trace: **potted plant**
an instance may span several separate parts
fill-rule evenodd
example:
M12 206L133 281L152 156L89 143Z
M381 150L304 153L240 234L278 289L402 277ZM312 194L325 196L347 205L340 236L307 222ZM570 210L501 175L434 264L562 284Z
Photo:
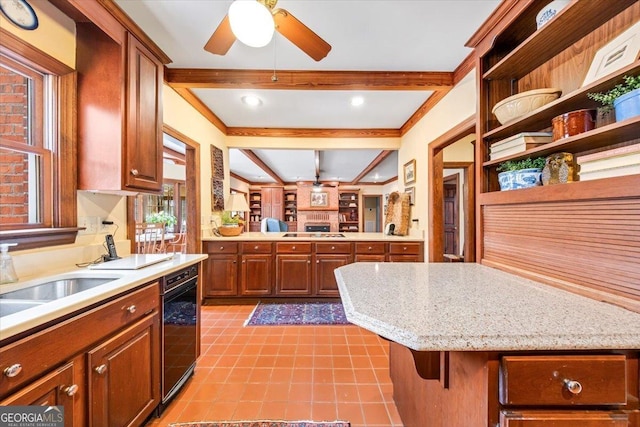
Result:
M242 233L243 220L238 216L232 216L231 211L224 211L221 216L222 226L218 228L218 232L224 236L236 236Z
M167 213L164 211L160 211L154 213L148 214L145 219L147 223L161 223L166 225L164 227L171 228L177 223L177 219L174 215Z
M503 162L497 168L500 187L502 191L538 186L542 185L541 177L543 168L545 165L545 157L538 157L533 159L529 158L518 160L511 160Z
M607 92L597 93L588 93L587 95L589 98L601 103L604 110L613 108L615 112L615 117L616 121L621 121L635 116L640 115L640 75L636 76L623 76L624 82L615 86Z

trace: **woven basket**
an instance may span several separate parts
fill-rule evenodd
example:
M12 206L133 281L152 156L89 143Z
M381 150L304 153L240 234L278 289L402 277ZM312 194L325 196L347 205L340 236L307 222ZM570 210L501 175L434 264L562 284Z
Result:
M240 235L242 233L243 227L239 226L220 226L222 227L218 227L218 230L221 235L225 237L231 237Z

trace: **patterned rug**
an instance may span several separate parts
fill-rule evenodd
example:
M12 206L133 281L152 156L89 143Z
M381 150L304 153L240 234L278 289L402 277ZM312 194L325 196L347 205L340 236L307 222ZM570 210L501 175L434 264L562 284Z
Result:
M285 303L279 302L277 303L259 303L254 310L245 323L245 326L274 325L330 325L349 324L346 318L343 307L341 302L307 302Z
M170 424L169 427L350 427L350 423L341 421L331 422L294 421L239 421L237 422L207 422L185 423L178 423Z

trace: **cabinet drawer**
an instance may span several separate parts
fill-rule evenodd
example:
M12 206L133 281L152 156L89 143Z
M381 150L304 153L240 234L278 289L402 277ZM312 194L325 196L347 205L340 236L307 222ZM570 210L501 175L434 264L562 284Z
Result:
M225 254L238 253L238 242L215 242L207 242L206 245L205 253L212 254L218 254L216 253Z
M500 427L545 427L549 426L558 427L627 427L629 422L628 415L623 413L616 412L592 411L505 411L500 412Z
M6 368L19 364L22 368L21 372L12 378L0 373L0 399L4 397L9 393L71 358L97 341L143 317L146 313L159 308L159 290L158 281L150 285L50 327L0 349L0 372L4 372Z
M361 254L385 254L385 243L377 242L357 242L356 245L356 253Z
M242 243L241 247L242 253L272 253L272 246L271 242L245 242L247 243Z
M626 405L626 359L623 355L582 356L506 356L502 358L500 378L500 403L504 405Z
M277 242L276 245L276 253L311 253L311 248L312 244L309 242L299 242L293 243L285 242L287 243L281 242Z
M389 254L420 254L420 243L389 243Z
M316 253L335 253L346 254L350 253L352 248L350 243L316 243Z

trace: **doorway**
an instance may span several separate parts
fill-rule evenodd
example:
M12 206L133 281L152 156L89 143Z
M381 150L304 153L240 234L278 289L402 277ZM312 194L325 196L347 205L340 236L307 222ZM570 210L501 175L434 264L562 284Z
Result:
M382 232L382 195L363 195L363 210L364 232Z
M446 176L443 181L444 188L443 191L443 205L444 209L443 213L444 225L444 254L450 254L459 255L460 240L459 239L459 176L457 172L452 175Z

